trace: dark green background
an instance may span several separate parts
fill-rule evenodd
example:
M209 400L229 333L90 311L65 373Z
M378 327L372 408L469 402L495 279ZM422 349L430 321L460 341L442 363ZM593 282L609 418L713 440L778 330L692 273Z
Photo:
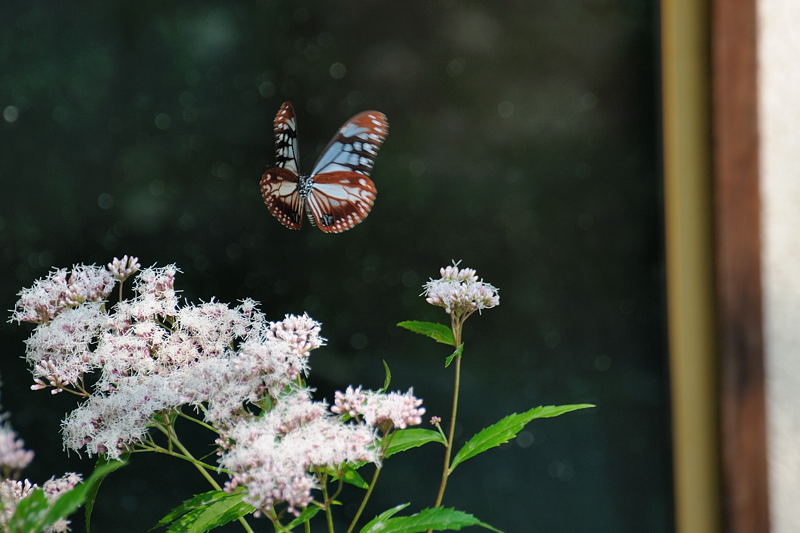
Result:
M176 262L184 271L177 284L188 300L256 298L271 318L306 311L323 323L328 345L313 354L311 381L325 398L350 383L378 387L382 379L381 358L392 366L395 388L413 387L431 414L447 416L451 371L441 367L448 350L393 326L404 319L446 320L444 313L420 299L421 284L452 259L460 259L501 289L501 306L467 322L460 440L508 413L540 404L594 402L599 408L533 424L519 439L458 469L445 500L508 532L669 532L672 528L658 121L656 3L642 0L521 1L513 2L169 2L4 2L0 8L0 63L1 305L11 309L17 291L54 266L107 261L115 255L134 254L145 264ZM289 232L269 215L258 194L257 179L273 157L272 118L282 100L291 98L299 116L300 151L306 171L340 124L357 111L374 108L388 114L391 132L372 172L379 196L367 222L339 236L311 229ZM38 456L26 474L38 482L67 468L88 472L91 462L71 454L66 467L57 428L72 399L33 391L21 355L30 327L2 324L2 400L16 429ZM104 483L96 512L97 531L144 531L171 507L205 486L192 469L167 458L142 456ZM408 500L415 510L432 503L441 456L432 446L390 461L368 514Z

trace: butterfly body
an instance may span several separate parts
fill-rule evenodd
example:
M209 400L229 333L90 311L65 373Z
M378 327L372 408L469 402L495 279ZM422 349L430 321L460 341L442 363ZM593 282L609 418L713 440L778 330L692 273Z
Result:
M377 191L369 175L379 148L388 133L388 124L384 114L376 111L365 111L353 117L344 124L323 151L309 175L299 173L296 118L290 102L284 102L275 118L274 128L276 139L276 166L266 170L260 181L260 187L263 198L272 215L287 228L300 229L304 215L308 217L311 223L326 233L338 233L351 228L364 220L371 210Z

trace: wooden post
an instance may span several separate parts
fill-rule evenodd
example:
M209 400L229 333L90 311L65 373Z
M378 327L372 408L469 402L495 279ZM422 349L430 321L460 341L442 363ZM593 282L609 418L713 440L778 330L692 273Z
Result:
M715 215L715 233L718 342L719 346L722 465L722 506L725 531L732 533L769 533L769 519L765 410L765 379L762 323L760 214L758 136L756 0L712 0L712 71Z

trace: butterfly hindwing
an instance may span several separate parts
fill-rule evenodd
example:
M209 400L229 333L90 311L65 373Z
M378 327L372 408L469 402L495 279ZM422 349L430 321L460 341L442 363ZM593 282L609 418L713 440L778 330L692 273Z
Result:
M293 107L290 102L284 102L279 109L274 120L274 131L275 137L276 159L275 166L286 169L299 175L299 157L297 135L297 121Z
M374 184L370 178L360 173L348 171L338 171L318 174L313 177L313 183L306 201L306 207L312 220L324 233L340 233L353 227L364 220L372 208L377 192Z
M365 111L356 115L346 122L332 139L319 157L311 173L314 178L317 174L343 171L348 172L354 172L368 177L373 166L378 150L388 134L388 121L383 113L376 111Z
M265 171L260 180L260 188L264 201L272 215L284 226L291 229L300 229L303 221L304 201L300 194L299 187L299 179L297 174L285 168L273 167Z

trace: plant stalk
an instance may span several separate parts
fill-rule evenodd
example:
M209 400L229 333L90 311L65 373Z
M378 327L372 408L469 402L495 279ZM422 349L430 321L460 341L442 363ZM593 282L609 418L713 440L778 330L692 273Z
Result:
M192 460L192 464L209 483L215 490L223 490L217 482L199 463L199 462L179 440L172 427L168 426L167 431L167 435L170 441L187 457ZM255 533L243 516L238 519L239 522L247 533Z
M443 465L442 476L434 507L440 507L442 503L448 478L450 473L450 465L458 408L459 391L460 387L461 356L456 356L455 367L455 373L451 415ZM452 319L452 325L455 344L456 348L461 345L461 337L463 321L455 316Z
M382 466L377 466L369 485L366 493L355 515L348 528L346 533L352 533L365 508L367 503L370 498L382 469Z

